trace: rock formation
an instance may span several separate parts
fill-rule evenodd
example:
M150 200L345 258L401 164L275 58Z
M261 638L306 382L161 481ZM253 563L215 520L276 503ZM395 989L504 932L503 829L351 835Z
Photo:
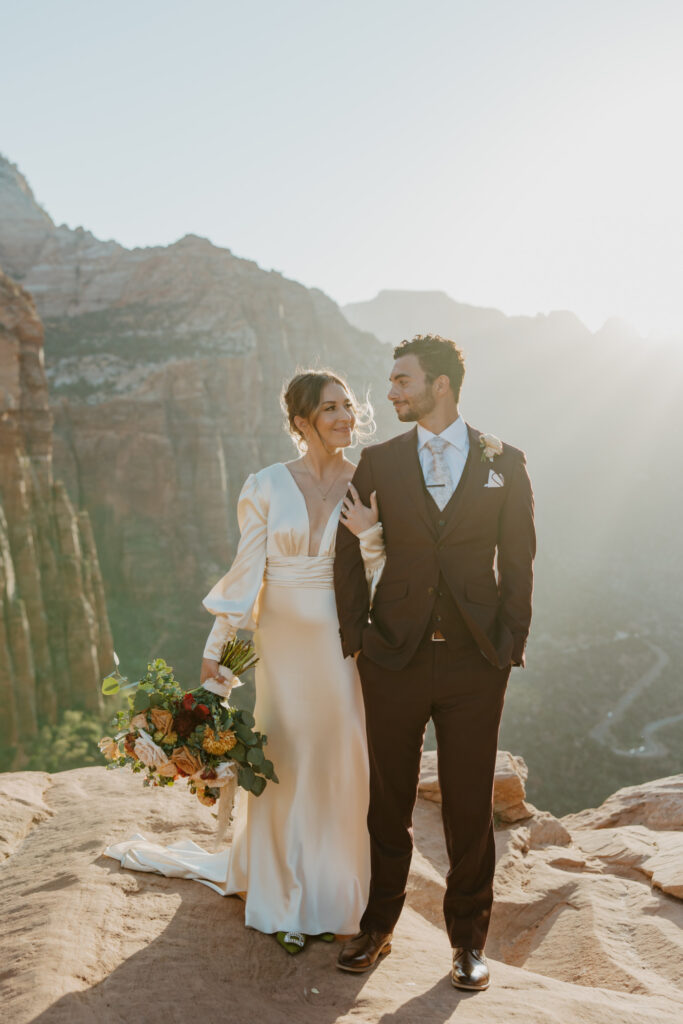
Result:
M3 711L0 721L0 767L22 762L22 744L33 739L41 722L54 723L59 711L77 706L93 712L100 709L99 679L111 667L112 643L97 555L87 513L75 511L63 483L52 479L52 416L49 409L43 355L43 328L30 296L0 271L0 701Z
M90 767L53 775L30 773L0 776L0 856L4 856L1 887L7 927L0 938L4 1011L17 1024L88 1024L95 1020L144 1021L148 1024L190 1019L278 1024L422 1024L432 1023L519 1024L677 1024L683 1014L683 902L650 882L658 870L647 863L656 848L677 844L678 871L682 862L680 835L633 823L632 809L638 804L645 820L663 822L656 807L659 791L668 793L667 807L678 821L683 813L683 775L611 800L608 810L599 809L580 821L556 821L555 832L533 832L534 811L522 821L499 821L496 897L488 950L492 965L492 988L474 996L453 990L449 978L449 946L442 919L443 876L446 860L439 808L433 799L418 799L415 817L415 850L406 906L395 934L392 952L370 973L353 977L334 968L339 945L311 942L302 954L288 958L271 937L243 928L243 904L190 881L128 871L101 855L105 846L140 831L166 844L188 836L208 848L216 825L210 813L182 790L148 790L130 773ZM496 786L497 810L518 808L525 802L523 761L501 753ZM618 806L626 810L626 825L619 820ZM426 781L434 766L425 764Z

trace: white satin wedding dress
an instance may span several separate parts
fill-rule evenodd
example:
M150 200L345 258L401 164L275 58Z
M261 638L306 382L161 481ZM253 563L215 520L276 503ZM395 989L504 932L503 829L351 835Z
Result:
M237 505L241 539L232 569L212 588L203 603L217 617L203 656L217 659L224 643L240 629L255 629L254 641L259 659L256 669L256 728L268 735L267 755L273 760L280 784L269 782L260 797L240 792L231 847L211 855L190 840L164 847L137 836L104 851L128 868L196 879L225 895L246 892L245 924L263 932L294 931L312 935L328 932L348 935L356 931L367 900L370 868L367 826L368 768L362 695L354 660L342 657L333 586L333 556L341 502L332 510L316 556L309 556L309 519L304 497L288 468L279 462L247 478ZM365 532L361 543L369 584L373 591L385 559L380 527Z

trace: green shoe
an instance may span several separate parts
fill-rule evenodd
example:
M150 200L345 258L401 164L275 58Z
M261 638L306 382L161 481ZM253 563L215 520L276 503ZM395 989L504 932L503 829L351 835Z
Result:
M334 933L325 932L317 935L314 937L328 943L334 942L336 937Z
M296 932L287 932L281 931L276 933L276 938L279 944L291 955L297 954L303 950L306 942L306 935Z

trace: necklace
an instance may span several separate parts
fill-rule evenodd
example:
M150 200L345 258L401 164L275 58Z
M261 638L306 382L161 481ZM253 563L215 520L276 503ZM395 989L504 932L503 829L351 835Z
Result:
M320 487L316 478L304 460L301 460L323 502L326 502L328 496L340 477L343 469L344 468L343 463L331 484L324 492Z

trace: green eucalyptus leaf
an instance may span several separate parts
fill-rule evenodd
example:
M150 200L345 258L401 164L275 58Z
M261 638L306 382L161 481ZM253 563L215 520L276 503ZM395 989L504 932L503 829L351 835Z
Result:
M147 710L150 706L150 698L148 693L139 687L135 695L133 706L133 712L138 713Z
M240 786L248 791L253 791L254 783L256 779L256 775L251 767L247 765L248 766L242 766L238 771L238 783Z
M260 769L261 769L265 759L263 752L257 746L248 750L247 755L247 759L248 763Z
M251 791L255 796L259 796L263 791L267 783L265 779L259 776L255 776L251 789Z
M103 680L101 689L103 694L107 696L116 694L119 691L120 687L119 681L113 676L108 676Z
M250 747L256 745L258 741L251 728L247 726L243 723L239 721L235 723L234 730L238 738L246 745Z
M238 741L234 748L230 752L230 757L238 762L243 762L246 757L246 748L244 744Z

